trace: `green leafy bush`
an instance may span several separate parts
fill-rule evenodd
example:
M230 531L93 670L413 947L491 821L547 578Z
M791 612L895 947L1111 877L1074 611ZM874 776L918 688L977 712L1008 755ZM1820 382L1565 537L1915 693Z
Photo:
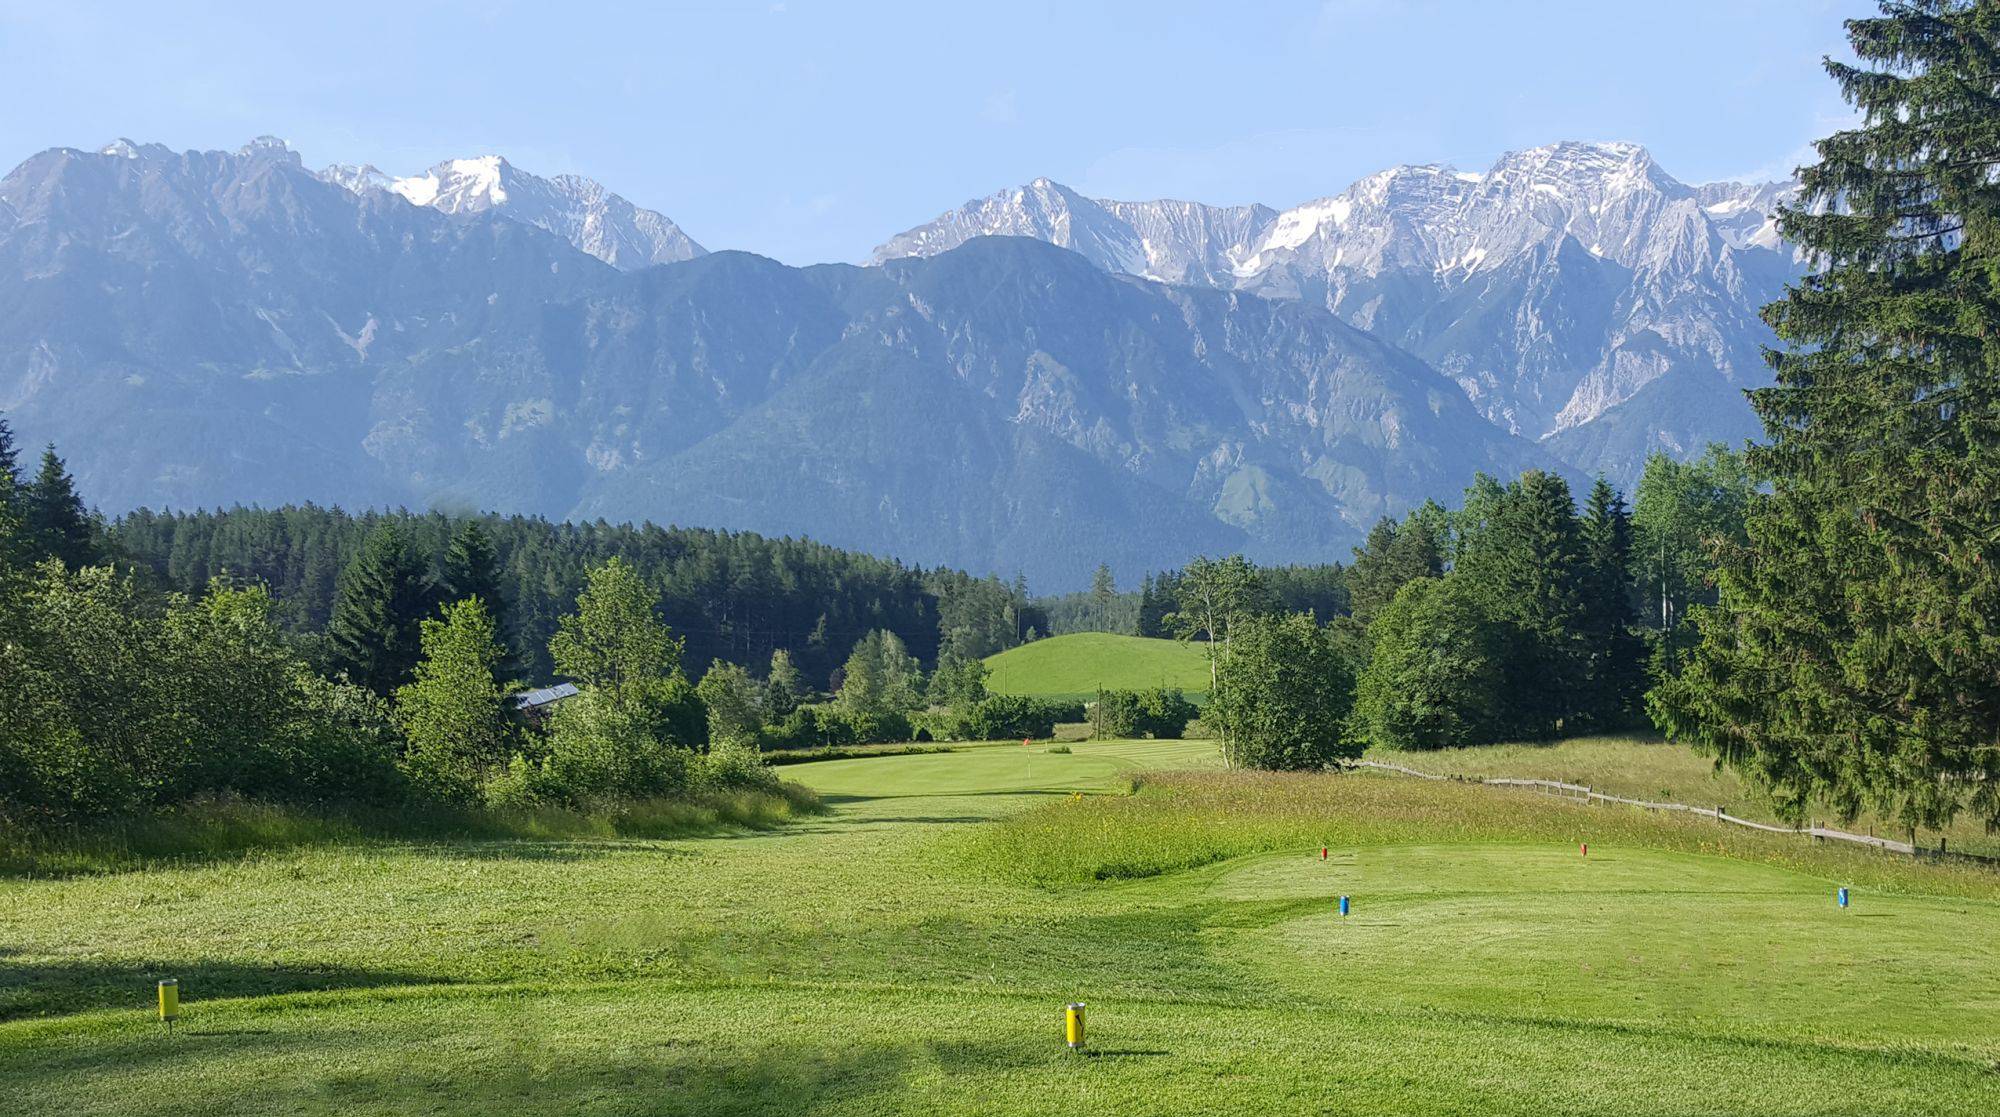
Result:
M937 740L1005 740L1052 737L1057 722L1078 720L1083 713L1082 704L1071 700L1045 699L1014 695L991 695L965 709L930 713L921 717L920 724Z
M912 740L915 732L911 715L891 711L874 713L851 710L835 703L799 707L776 725L766 727L763 742L766 748L785 750L837 747L881 743L898 743Z
M1122 739L1144 737L1160 739L1178 739L1184 736L1188 724L1198 714L1198 708L1177 688L1161 687L1138 691L1101 690L1092 712L1093 736L1106 739Z

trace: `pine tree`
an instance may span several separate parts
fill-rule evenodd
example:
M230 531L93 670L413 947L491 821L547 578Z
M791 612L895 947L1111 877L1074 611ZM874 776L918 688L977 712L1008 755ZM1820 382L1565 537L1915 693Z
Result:
M434 589L427 576L427 563L418 555L406 532L392 522L376 527L339 579L338 595L327 632L334 665L356 683L387 697L410 679L420 654L421 623L435 608Z
M1113 617L1115 609L1117 593L1115 579L1111 568L1108 564L1100 563L1093 576L1091 592L1091 623L1094 630L1101 631L1114 631Z
M452 536L441 565L442 598L447 601L479 599L492 620L502 646L507 651L502 672L514 678L523 673L516 651L513 620L509 599L503 588L501 565L491 537L481 522L475 519L465 521Z
M0 576L4 576L9 567L22 565L29 560L31 553L23 487L19 476L17 454L12 432L4 417L0 414Z
M1444 510L1430 502L1412 513L1400 524L1384 516L1370 532L1363 546L1354 549L1355 561L1346 574L1350 613L1360 624L1367 625L1396 595L1402 586L1415 579L1440 577L1444 571L1445 543L1443 536L1445 520Z
M453 535L442 562L442 581L448 600L479 599L496 622L503 616L505 604L499 560L490 536L478 520L467 520Z
M1586 646L1586 697L1583 707L1586 719L1601 728L1621 728L1635 717L1643 684L1643 645L1635 633L1631 568L1632 524L1623 497L1600 475L1591 488L1582 522L1584 562L1581 633Z
M18 487L22 481L19 471L18 452L11 427L5 418L4 413L0 413L0 485L5 485L9 482Z
M59 559L69 568L76 569L97 562L95 526L54 446L45 448L38 476L23 491L26 526L33 546L38 553Z
M1585 563L1581 529L1567 482L1557 475L1531 469L1506 489L1490 512L1486 526L1465 544L1453 574L1466 580L1494 617L1517 626L1521 637L1510 650L1508 693L1513 704L1509 721L1515 734L1542 739L1576 727L1587 708L1588 656L1581 636Z
M1770 488L1751 503L1746 545L1722 551L1716 608L1695 611L1702 641L1682 674L1656 691L1653 711L1672 735L1694 742L1763 784L1794 819L1821 801L1845 814L1871 807L1915 827L1940 825L1962 810L2000 826L2000 520L2000 252L2000 117L1993 95L2000 54L2000 6L1963 0L1896 0L1878 16L1846 24L1859 65L1829 62L1828 69L1862 121L1817 143L1818 163L1803 169L1800 205L1781 215L1781 228L1819 267L1764 312L1785 347L1771 355L1775 384L1752 394L1767 440L1751 448L1751 466Z
M20 491L11 474L0 470L0 593L4 593L9 573L26 564L30 557L29 534L23 511Z

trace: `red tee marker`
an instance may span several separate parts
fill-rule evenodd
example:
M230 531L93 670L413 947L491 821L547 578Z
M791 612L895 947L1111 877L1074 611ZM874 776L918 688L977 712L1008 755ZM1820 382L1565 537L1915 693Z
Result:
M1321 851L1321 857L1322 861L1327 860L1328 855L1328 851L1327 847L1323 847Z
M1587 842L1581 844L1580 848L1582 856L1587 858L1588 854L1588 845Z

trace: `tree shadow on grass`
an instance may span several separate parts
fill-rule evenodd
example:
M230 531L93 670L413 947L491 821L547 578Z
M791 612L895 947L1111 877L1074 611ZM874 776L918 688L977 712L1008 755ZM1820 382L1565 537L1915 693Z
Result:
M416 973L331 966L286 966L215 962L134 961L130 962L72 961L23 961L17 952L0 946L0 1021L35 1017L48 1018L101 1009L127 1007L149 1013L155 1011L157 982L170 977L178 981L183 1005L191 1009L204 1000L371 987L443 983L438 978Z
M502 1040L478 1032L470 1042L429 1049L412 1046L409 1034L345 1030L341 1035L320 1034L283 1020L269 1028L188 1030L170 1039L149 1028L124 1030L85 1044L0 1055L0 1069L14 1098L73 1109L193 1060L226 1060L239 1068L225 1096L204 1095L206 1075L185 1076L176 1094L177 1105L199 1111L251 1109L292 1113L399 1112L530 1115L611 1112L669 1117L824 1113L893 1109L907 1094L912 1073L929 1065L987 1068L1022 1064L1018 1051L964 1045L827 1043L810 1045L707 1043L625 1036L608 1045L526 1033ZM241 1069L253 1068L246 1088Z

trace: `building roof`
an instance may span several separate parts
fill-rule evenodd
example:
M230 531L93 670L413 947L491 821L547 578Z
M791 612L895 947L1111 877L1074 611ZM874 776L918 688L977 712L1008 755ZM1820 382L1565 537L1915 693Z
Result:
M578 687L570 683L563 683L552 686L525 691L514 696L513 704L516 709L533 709L575 696L579 693Z

